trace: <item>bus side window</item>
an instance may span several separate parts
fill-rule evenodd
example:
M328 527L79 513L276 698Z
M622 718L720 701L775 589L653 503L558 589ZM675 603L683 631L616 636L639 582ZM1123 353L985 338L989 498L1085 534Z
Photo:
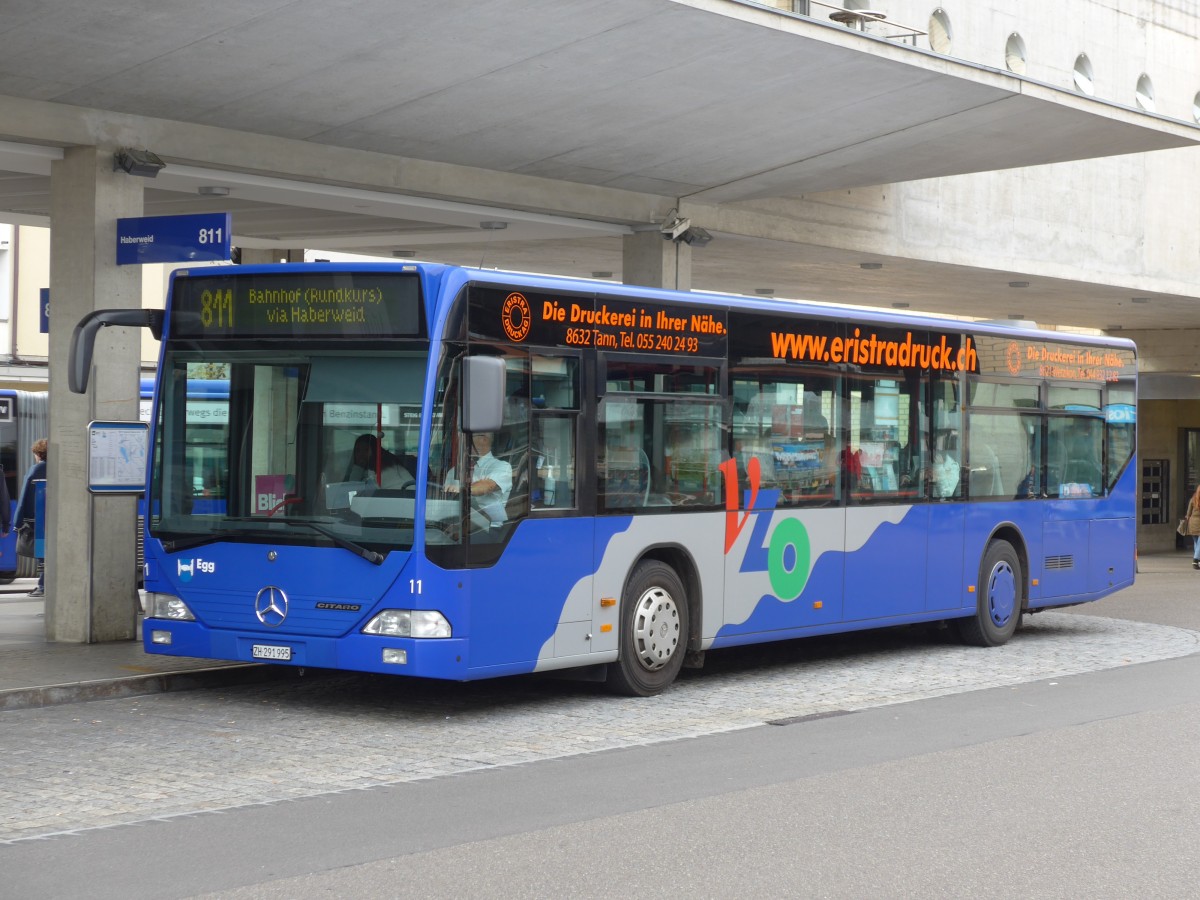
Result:
M1089 497L1103 495L1103 480L1101 468L1101 437L1103 422L1099 418L1074 416L1051 420L1048 437L1048 454L1050 462L1049 492L1051 496L1070 497Z
M502 428L497 435L494 456L510 464L512 472L512 486L505 509L508 522L514 522L528 515L531 502L531 472L534 462L530 454L531 420L530 385L528 356L518 351L506 358L506 396Z
M604 401L601 407L600 421L602 440L600 447L602 457L599 464L601 508L607 510L632 508L645 506L650 488L650 463L644 448L642 409L637 401L625 398L612 398Z
M575 491L576 456L575 439L579 413L579 359L571 356L543 356L534 354L531 358L531 428L530 451L531 480L530 491L532 506L536 509L573 508L577 506Z
M535 418L536 432L535 442L531 450L533 469L533 495L535 506L543 508L571 508L575 506L574 488L575 482L574 418L540 415Z

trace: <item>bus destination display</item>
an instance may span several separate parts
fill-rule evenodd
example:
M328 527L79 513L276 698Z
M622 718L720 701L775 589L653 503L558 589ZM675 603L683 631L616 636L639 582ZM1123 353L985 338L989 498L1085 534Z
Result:
M181 276L174 280L170 334L175 338L370 337L413 337L421 334L420 285L416 276L389 273L341 272L326 275L248 274Z

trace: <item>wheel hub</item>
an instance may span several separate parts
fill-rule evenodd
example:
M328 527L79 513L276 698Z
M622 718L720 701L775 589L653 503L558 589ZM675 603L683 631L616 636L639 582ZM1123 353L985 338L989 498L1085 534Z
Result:
M988 611L994 625L1001 627L1006 625L1015 612L1017 599L1016 579L1011 566L1003 562L996 565L992 570L988 586Z
M675 653L681 639L679 610L675 600L668 592L657 586L646 591L637 602L633 618L633 638L639 662L647 671L655 671L666 665Z

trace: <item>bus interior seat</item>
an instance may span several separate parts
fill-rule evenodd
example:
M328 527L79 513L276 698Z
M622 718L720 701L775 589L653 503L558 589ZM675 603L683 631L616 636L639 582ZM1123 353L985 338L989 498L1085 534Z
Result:
M1101 483L1101 475L1099 467L1093 459L1075 458L1068 460L1064 470L1063 481L1089 485L1097 493Z
M640 448L636 448L636 463L626 468L610 468L605 484L606 494L613 502L607 503L608 508L646 507L651 485L651 469L648 455Z
M510 464L512 472L512 487L505 505L508 521L523 518L528 514L531 503L531 484L529 468L530 453L525 448L500 457Z
M998 457L992 448L986 444L974 444L971 448L971 456L968 488L970 497L997 496L1005 494Z

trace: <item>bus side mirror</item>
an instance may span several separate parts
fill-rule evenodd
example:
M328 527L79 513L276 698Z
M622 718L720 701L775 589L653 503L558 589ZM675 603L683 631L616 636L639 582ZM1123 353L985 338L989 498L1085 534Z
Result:
M131 309L94 310L83 317L73 330L68 361L68 387L72 392L81 394L86 392L89 379L96 335L101 327L116 325L149 328L156 339L161 340L164 314L162 310Z
M500 357L482 356L470 356L463 359L463 430L467 432L495 432L503 425L504 398L506 371L504 360Z

